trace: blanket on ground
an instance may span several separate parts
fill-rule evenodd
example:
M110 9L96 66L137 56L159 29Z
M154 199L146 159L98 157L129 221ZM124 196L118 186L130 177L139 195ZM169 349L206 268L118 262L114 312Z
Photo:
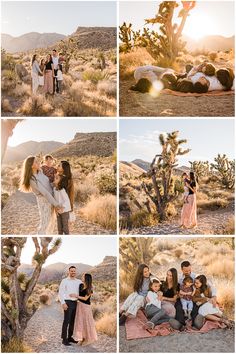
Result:
M186 97L192 97L209 96L221 96L230 95L234 95L235 91L212 91L205 93L186 93L175 91L168 89L163 89L161 92L161 94L169 94L177 96Z

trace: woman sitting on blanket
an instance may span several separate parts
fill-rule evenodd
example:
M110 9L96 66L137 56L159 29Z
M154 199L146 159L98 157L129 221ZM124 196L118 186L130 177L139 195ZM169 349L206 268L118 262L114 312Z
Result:
M140 264L137 270L134 281L134 285L133 286L134 292L129 295L122 306L120 311L120 315L119 324L123 325L128 317L136 317L137 313L140 308L144 307L145 303L145 298L147 295L149 288L150 280L152 279L152 275L150 273L149 268L148 266L144 264Z
M163 292L162 301L162 308L171 318L175 318L176 313L175 304L176 301L179 295L180 287L178 280L177 270L174 268L170 268L167 272L166 280L162 283L161 290Z
M222 312L219 308L217 304L217 300L216 296L212 296L212 291L211 287L207 284L207 279L204 275L200 275L195 278L195 280L194 284L196 289L194 294L193 297L193 301L199 306L198 313L208 320L225 324L227 327L231 327L231 325L230 321L224 318Z
M168 68L166 69L160 67L150 66L139 67L135 70L134 77L137 83L131 87L131 90L138 91L143 93L148 92L154 87L155 88L156 83L161 82L163 88L165 88L186 93L205 93L209 91L234 90L234 78L235 78L233 70L229 68L225 68L216 70L214 65L206 62L194 67L191 65L186 65L186 73L182 74L177 73L173 70ZM158 85L159 89L160 85Z

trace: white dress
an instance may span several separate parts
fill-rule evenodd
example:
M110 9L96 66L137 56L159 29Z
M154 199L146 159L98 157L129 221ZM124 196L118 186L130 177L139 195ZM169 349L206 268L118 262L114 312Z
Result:
M217 313L222 314L222 313L217 305L215 308L210 302L207 302L205 303L199 307L198 313L203 316L206 317L204 316L210 315L219 314Z
M201 78L203 77L207 79L209 81L210 85L208 89L208 91L220 91L224 90L224 87L217 78L216 76L208 76L201 72L197 72L197 73L191 76L188 76L188 77L192 82L194 84Z
M159 66L145 65L147 66L142 66L137 68L134 73L134 77L136 82L138 82L140 79L145 78L149 80L152 83L156 81L161 79L162 75L168 72L169 73L173 73L174 71L173 69L167 68L157 67Z

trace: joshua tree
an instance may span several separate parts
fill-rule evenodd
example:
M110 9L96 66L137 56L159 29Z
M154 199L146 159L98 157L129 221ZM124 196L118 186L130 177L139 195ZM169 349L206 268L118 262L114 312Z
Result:
M150 237L146 238L140 237L135 237L133 238L121 238L120 243L120 254L121 256L120 261L120 265L122 269L124 269L132 275L134 274L134 270L138 267L139 264L144 263L149 265L155 256L156 252L154 246L154 238Z
M1 305L2 327L2 341L5 343L14 338L22 340L24 332L30 319L38 308L34 304L31 307L29 299L38 281L43 265L48 257L56 252L59 248L61 244L61 240L59 237L53 241L53 237L32 237L35 248L35 252L33 256L33 260L34 269L32 274L27 280L25 274L19 274L18 269L21 263L21 253L27 241L26 237L15 238L13 237L7 237L2 239L1 246L2 247L1 251L2 263L1 267L2 275L2 290Z
M9 137L10 137L13 135L13 131L17 124L23 120L21 119L5 119L1 121L1 161L3 160L6 150Z
M191 168L199 178L208 176L210 171L210 165L208 161L192 161L194 162L189 161Z
M122 44L120 48L120 51L126 53L130 51L132 47L132 39L133 33L132 28L132 24L128 24L128 26L125 21L122 26L119 26L119 31L120 29L119 36L120 41L121 39Z
M160 134L159 139L162 149L161 153L156 155L151 163L149 171L147 172L147 176L151 178L152 184L151 188L147 183L143 182L142 186L145 192L150 199L154 204L156 208L158 214L161 222L167 218L166 213L169 203L174 201L178 197L179 191L174 181L172 174L174 168L178 166L177 161L177 157L188 153L190 149L183 150L180 145L187 143L187 140L183 139L178 139L179 131L175 131L171 133L168 133L166 137L162 134Z
M78 55L79 44L76 38L68 38L70 39L61 40L58 47L59 52L62 52L65 64L65 73L69 73L68 72L70 68L70 63L71 59L75 58L76 59L82 59L85 63L87 60L87 59L80 55Z
M226 155L224 154L221 156L219 153L218 156L214 159L215 163L211 163L211 168L212 172L216 172L216 176L217 175L219 180L223 185L224 186L229 189L233 189L235 184L235 161L233 160L228 159Z

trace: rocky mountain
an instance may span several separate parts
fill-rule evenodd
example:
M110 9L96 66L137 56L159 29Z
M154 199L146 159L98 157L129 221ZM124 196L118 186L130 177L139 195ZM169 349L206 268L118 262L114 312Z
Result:
M116 278L116 270L117 272L116 265L116 257L112 256L106 256L100 264L93 268L89 271L92 275L95 280L115 280Z
M174 175L181 176L184 172L188 173L190 172L190 168L186 166L182 166L178 167L173 170Z
M95 132L93 133L76 133L73 140L54 151L52 153L55 158L63 157L77 156L79 157L89 155L100 156L106 157L112 155L116 147L116 132Z
M66 36L62 34L54 33L45 33L32 32L24 34L18 37L14 37L7 34L2 34L1 37L2 44L1 45L6 51L12 53L21 52L25 52L33 49L40 48L45 48L52 45L65 38L66 38Z
M32 155L37 155L40 153L45 154L50 153L50 152L63 146L64 144L60 142L52 141L46 141L40 142L32 141L28 141L17 146L13 147L8 146L4 158L4 163L14 162L18 162L24 160L27 156Z
M120 161L119 165L120 175L120 176L124 175L128 175L132 176L137 177L141 175L146 172L146 171L137 165L136 164L124 161Z
M150 162L145 161L141 159L136 159L132 161L132 164L134 164L138 166L143 169L143 170L148 171L150 167Z
M80 263L70 263L68 264L60 262L52 264L43 268L39 279L39 283L43 284L51 282L58 282L66 276L68 268L72 265L76 266L79 278L84 272L88 272L92 274L95 280L116 280L116 257L110 256L106 256L101 263L94 267L86 264ZM30 277L33 272L34 266L27 264L22 264L17 271L20 273L24 273Z
M226 37L218 35L210 35L202 38L198 40L194 40L191 38L187 36L183 36L183 40L187 42L186 46L187 50L191 51L198 50L206 50L210 52L211 51L225 51L234 48L235 44L235 36L230 37Z
M116 48L116 27L78 27L75 33L73 33L70 37L74 38L76 39L78 44L78 48L83 49L89 49L98 48L102 50L108 50L114 48Z

